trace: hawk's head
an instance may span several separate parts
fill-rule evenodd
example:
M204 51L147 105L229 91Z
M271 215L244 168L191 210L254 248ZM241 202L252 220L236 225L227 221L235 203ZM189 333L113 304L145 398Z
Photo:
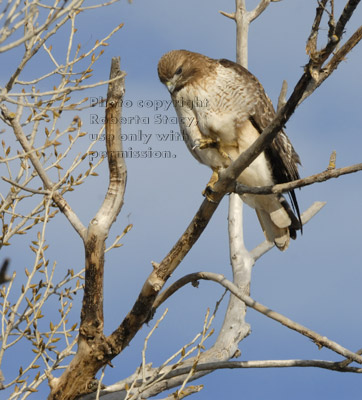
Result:
M203 55L185 50L174 50L163 55L158 64L158 74L161 82L166 85L171 94L175 91L182 89L187 84L195 82L195 81L205 75L206 69L214 67L214 60L211 59Z

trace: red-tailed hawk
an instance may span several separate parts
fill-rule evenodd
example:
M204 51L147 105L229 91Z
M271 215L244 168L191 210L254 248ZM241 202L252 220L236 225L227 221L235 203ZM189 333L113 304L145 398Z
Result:
M200 54L184 50L174 50L164 55L160 60L158 66L158 74L161 82L165 84L170 92L187 146L194 157L200 162L211 167L214 172L226 167L253 143L274 118L275 112L271 102L257 78L240 65L225 59L215 60ZM266 238L277 246L281 250L288 248L290 237L296 239L296 231L302 228L298 204L293 190L289 194L294 211L294 213L283 195L256 195L246 194L242 195L242 200L255 209ZM297 164L301 162L285 133L280 131L268 149L262 153L242 172L236 181L249 186L265 186L291 181L299 178Z

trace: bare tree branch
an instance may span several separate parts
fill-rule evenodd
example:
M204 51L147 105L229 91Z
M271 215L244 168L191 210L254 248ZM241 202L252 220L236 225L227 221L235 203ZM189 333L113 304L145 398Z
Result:
M219 11L220 14L228 18L235 20L235 13L228 13L223 11Z
M362 37L362 26L360 26L351 36L339 49L335 51L333 56L326 66L322 69L319 75L318 82L317 80L316 84L318 88L330 74L339 66L340 62L345 60L348 53L361 41Z
M252 299L251 297L246 295L230 281L226 279L223 275L209 272L197 272L199 273L190 274L189 277L190 281L194 281L200 279L211 280L220 284L227 289L241 300L248 306L259 312L291 329L296 331L309 338L320 347L326 347L335 352L343 356L360 364L362 364L362 357L359 355L347 349L335 342L330 340L326 337L319 334L300 324L295 322L279 313L274 311Z
M109 184L106 196L99 210L89 225L84 242L85 246L85 283L78 343L78 351L65 371L60 378L50 378L49 383L51 390L48 400L69 400L81 394L87 393L93 390L91 383L98 370L110 362L120 352L119 348L112 346L105 336L103 330L104 326L103 309L103 287L105 242L111 226L117 217L123 204L126 181L126 167L122 155L121 127L120 122L122 100L124 93L124 75L120 69L120 58L112 58L110 77L111 82L108 89L106 112L106 142L109 171ZM75 370L83 372L74 374Z
M0 48L0 53L7 51L29 40L34 38L41 33L47 31L54 22L64 16L64 18L53 27L50 31L46 33L42 39L38 41L37 45L32 48L32 46L27 46L22 60L18 67L5 86L6 91L9 92L13 86L16 79L27 63L39 50L48 38L55 34L61 26L67 22L69 18L69 14L73 11L75 7L81 4L84 0L73 0L67 7L58 9L53 13L49 13L48 17L45 23L38 27L34 28L32 23L29 24L29 29L25 31L25 35L11 43ZM26 19L32 18L32 14L30 14ZM36 8L35 4L32 6Z
M230 361L208 362L199 363L195 368L196 372L200 372L204 371L211 372L222 369L240 369L263 368L320 368L339 372L358 373L356 374L362 373L362 368L355 367L341 366L341 362L337 362L321 360L312 360L289 359L285 360L261 360L239 361ZM109 387L101 393L101 400L119 400L124 399L124 387L125 383L119 382L117 386ZM174 378L174 377L183 376L189 372L192 367L188 366L185 367L181 366L173 369L165 375L163 379L166 380ZM91 400L95 398L94 395L89 395L83 399L86 400ZM139 386L142 382L140 380L134 381L135 386Z
M32 189L26 186L18 184L17 182L11 180L4 177L0 177L6 182L9 183L14 186L18 187L18 188L31 193L36 194L49 195L51 192L47 190L42 190Z
M156 266L147 279L133 307L121 324L109 337L110 342L116 348L123 349L127 346L134 336L147 320L148 321L152 316L151 310L155 299L164 284L186 255L200 236L207 225L221 200L224 195L220 193L212 202L207 199L204 200L196 214L184 233L159 265L153 264Z
M283 80L281 91L279 96L278 101L277 109L278 111L284 106L286 102L286 98L287 94L288 85L286 80Z
M11 125L15 135L19 142L31 161L45 188L51 192L51 196L52 198L59 208L67 218L73 227L83 240L86 229L67 202L59 192L53 189L55 185L49 178L36 153L34 152L32 147L24 133L19 120L19 116L9 111L5 104L0 104L0 107L4 117Z
M346 360L339 362L338 365L339 367L344 369L345 368L354 361L350 359L346 359ZM358 349L360 350L356 351L356 354L362 355L362 349Z
M240 64L246 68L248 67L248 40L249 28L250 22L249 15L246 9L245 0L235 0L236 9L235 13L236 33L236 62Z
M338 38L338 40L340 40L345 30L345 27L354 12L356 8L360 2L360 0L348 0L348 1L342 12L342 13L336 25L336 27L334 33Z
M350 166L336 169L328 169L320 173L296 180L285 183L272 186L260 187L250 187L237 183L236 182L235 193L242 194L246 193L259 194L267 194L284 193L289 191L293 189L299 188L310 185L315 183L319 183L324 182L332 178L337 178L340 176L357 172L362 170L362 163Z
M183 389L183 390L181 393L177 392L177 399L182 399L192 394L200 392L203 388L205 386L201 385L196 385L198 386L189 386ZM174 393L165 398L159 400L174 400L176 394Z
M272 1L273 0L260 0L259 4L252 10L247 13L247 15L249 22L251 22L261 15L261 13L265 11L265 10L269 5Z
M292 359L288 360L262 360L240 361L224 361L212 363L204 363L196 365L196 371L202 371L207 370L212 371L222 369L233 369L256 368L278 368L301 367L310 367L321 368L341 372L345 372L362 373L362 368L354 367L343 367L340 362L335 362L320 360L309 360ZM183 367L175 369L166 376L166 378L185 374L189 369L189 367Z
M319 5L316 9L316 14L312 27L311 32L307 41L306 50L307 54L311 55L315 53L317 49L317 42L319 29L323 14L325 10L326 3L330 0L323 0L319 1Z
M18 39L0 48L0 53L5 52L12 49L33 38L43 32L48 30L51 25L58 19L65 15L67 19L70 12L76 11L79 6L83 3L83 0L73 0L65 7L59 7L55 9L53 8L51 12L48 15L44 24L37 26L36 28L25 30L25 34ZM25 18L21 19L21 25L16 26L16 29L20 28L22 24L23 25L27 26L27 21L32 19L34 14L36 10L33 3L29 6L31 10ZM0 44L6 40L14 33L14 29L8 30L2 29L3 33L0 39ZM68 1L64 1L65 4Z
M243 203L239 195L231 193L229 199L228 222L229 250L233 279L233 283L242 290L245 294L250 295L251 273L254 262L245 246L244 235ZM233 357L238 351L238 343L250 334L250 326L245 320L247 308L243 302L235 296L231 295L222 326L214 346L210 350L210 354L216 350L218 354L227 353ZM246 10L245 0L236 0L235 4L236 8L235 15L237 42L236 47L236 61L247 69L248 57L248 33L251 20L249 18L250 14ZM227 352L223 349L228 349Z
M106 143L109 172L109 186L104 200L99 210L88 226L87 237L85 241L86 255L86 264L85 287L81 317L81 329L85 329L83 325L87 324L97 326L97 330L103 327L103 291L104 243L108 235L110 228L116 219L120 211L123 204L127 175L125 162L122 156L122 145L120 131L120 119L122 99L124 94L124 82L123 78L124 74L120 70L120 58L113 58L112 61L110 79L113 80L109 85L107 98L106 115Z

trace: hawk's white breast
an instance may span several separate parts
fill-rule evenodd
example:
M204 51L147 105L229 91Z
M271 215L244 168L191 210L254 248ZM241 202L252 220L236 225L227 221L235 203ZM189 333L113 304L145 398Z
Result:
M195 117L195 122L190 126L180 124L183 134L188 138L187 143L189 149L196 159L202 163L214 168L226 167L253 143L259 137L259 133L249 121L250 110L254 105L253 96L250 96L250 91L243 86L238 75L231 68L225 68L219 65L214 76L207 76L203 79L187 85L173 95L175 107L180 121ZM256 186L273 185L273 180L270 167L263 152L241 175L238 180L246 185ZM205 138L211 138L219 141L219 148L205 148L201 149L196 146ZM195 104L195 98L202 100L202 106L187 106L186 104ZM220 153L228 154L227 158Z

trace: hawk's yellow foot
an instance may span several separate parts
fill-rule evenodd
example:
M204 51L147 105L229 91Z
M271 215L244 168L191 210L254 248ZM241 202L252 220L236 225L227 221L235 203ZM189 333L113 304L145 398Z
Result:
M221 148L220 138L215 139L211 138L204 138L202 139L198 139L195 143L194 147L191 149L194 150L195 148L204 149L213 148L217 149L219 153L222 157L226 159L230 159L229 155Z
M217 182L219 178L218 169L213 169L213 172L211 177L205 189L203 190L202 195L206 197L210 202L214 202L212 195L214 192L213 188L215 183Z

